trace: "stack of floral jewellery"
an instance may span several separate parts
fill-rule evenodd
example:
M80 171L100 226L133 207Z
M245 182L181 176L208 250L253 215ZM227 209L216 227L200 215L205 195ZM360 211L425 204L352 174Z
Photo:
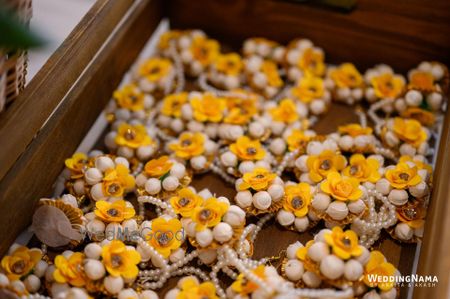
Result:
M99 298L137 299L292 298L338 298L393 299L399 297L399 289L391 280L373 280L373 276L396 276L401 274L380 250L380 238L392 238L399 243L415 243L421 240L432 186L431 158L446 101L448 69L438 62L423 62L403 76L386 65L378 65L362 73L351 63L326 65L324 50L306 39L296 39L285 46L263 38L251 38L244 42L242 52L224 53L219 42L199 30L165 32L161 37L155 54L131 69L131 82L117 89L105 111L110 127L104 138L106 152L76 153L65 161L65 193L59 197L41 199L33 217L32 229L37 240L32 248L14 244L0 262L0 297L76 299ZM252 258L259 251L255 243L259 232L267 225L277 226L280 234L290 229L291 234L315 233L310 241L291 244L278 257ZM353 107L357 122L339 124L328 134L318 134L314 126L335 105ZM204 188L207 176L218 176L216 183ZM181 276L176 283L165 284L174 276Z

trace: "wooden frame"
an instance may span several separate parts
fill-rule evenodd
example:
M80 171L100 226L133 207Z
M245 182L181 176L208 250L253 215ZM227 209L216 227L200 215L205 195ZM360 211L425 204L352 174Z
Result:
M308 5L301 5L280 0L218 1L198 0L194 1L176 0L169 1L145 0L99 0L32 81L21 96L0 119L0 210L2 214L0 221L0 254L3 255L18 233L28 225L38 198L50 195L51 186L62 169L49 166L62 165L65 158L71 155L109 99L111 94L163 16L167 16L176 27L205 29L209 34L236 45L248 36L262 35L284 42L296 36L307 36L326 49L327 61L340 62L350 59L362 68L381 62L389 63L402 72L425 59L435 59L450 64L450 25L445 23L450 19L450 4L443 0L433 1L433 5L427 6L421 0L360 0L355 13L341 14ZM436 165L433 196L429 212L419 263L418 274L438 275L440 281L435 288L418 288L414 293L414 298L445 298L448 290L450 256L446 253L450 248L450 231L444 229L450 227L450 200L449 196L450 174L450 112L447 112Z

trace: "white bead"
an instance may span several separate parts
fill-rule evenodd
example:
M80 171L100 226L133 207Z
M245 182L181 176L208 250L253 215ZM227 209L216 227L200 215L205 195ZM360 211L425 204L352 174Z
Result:
M402 98L398 98L400 99L395 100L394 105L396 110L400 112L402 112L407 109L406 101Z
M337 95L339 99L343 99L344 100L351 96L351 90L348 88L338 88L337 91Z
M393 189L395 190L391 190L388 196L388 200L393 204L397 206L400 206L406 204L408 200L408 194L405 190Z
M35 275L31 274L27 276L24 281L24 284L28 292L33 293L37 292L40 289L41 283L40 279Z
M400 141L399 140L395 135L393 132L389 131L385 134L385 140L390 147L393 147L398 145Z
M320 285L322 281L319 276L318 277L315 273L308 271L307 271L302 275L302 279L308 287L315 288L316 288Z
M399 151L401 155L414 156L416 153L416 148L411 145L407 143L404 143L400 146Z
M420 183L414 186L412 186L409 188L409 192L416 198L421 198L426 195L428 194L428 188L427 184L423 181L420 182Z
M206 247L212 243L213 239L213 234L211 230L207 228L204 229L204 230L197 232L195 236L196 240L201 247Z
M206 140L204 144L205 153L206 155L210 155L214 154L217 150L218 147L216 143L210 140ZM211 138L215 138L216 137L214 133L214 136L210 136L213 134L208 134ZM208 126L208 128L214 128L215 131L216 129L216 127ZM211 131L211 130L212 129L208 130Z
M323 144L317 141L312 141L308 143L307 148L307 153L310 155L319 155L324 149Z
M312 204L312 207L318 211L325 211L328 207L330 205L331 199L327 194L322 193L319 193L315 194L311 204Z
M295 162L295 166L301 171L304 172L308 172L308 169L306 161L307 161L308 157L307 155L303 155L298 158L297 158Z
M371 138L368 136L362 135L354 138L354 143L357 148L364 148L370 144L371 142Z
M85 184L83 179L79 179L77 180L76 180L73 186L74 190L77 195L84 195L85 193Z
M294 243L289 245L287 248L286 253L287 258L290 259L296 259L296 254L298 249L304 246L298 241Z
M207 199L212 198L210 197L214 197L210 190L206 188L203 189L197 193L199 196L206 200Z
M177 289L173 289L166 293L166 294L164 298L165 299L176 299L180 291Z
M124 157L128 159L131 159L134 155L134 150L131 148L123 146L122 146L117 149L117 155Z
M231 226L227 223L223 222L221 222L214 227L213 231L213 235L214 239L221 243L223 243L229 241L233 235L233 230Z
M420 105L422 103L422 99L423 99L422 95L419 91L415 90L411 90L407 92L405 96L406 103L410 106L416 107Z
M369 261L370 257L370 253L368 249L363 246L360 246L361 250L362 250L362 254L356 258L357 261L363 265L364 265Z
M244 161L240 163L238 168L240 173L244 174L250 172L252 172L255 167L255 164L251 161Z
M155 150L155 149L154 145L146 145L148 146L143 146L139 147L136 151L136 156L137 154L138 159L142 161L147 160L154 154ZM125 157L129 158L128 156Z
M393 299L397 298L397 289L395 287L387 291L382 291L380 294L381 299Z
M103 233L105 230L105 225L102 221L98 219L94 219L94 220L89 221L86 227L88 231L94 234L97 233Z
M187 126L189 130L189 131L196 132L203 132L205 130L205 126L201 123L196 121L190 121Z
M44 276L46 271L48 267L48 265L46 261L40 260L36 265L34 269L34 274L39 277L43 277ZM0 288L1 286L1 281L0 283Z
M288 279L292 281L299 281L304 273L304 270L303 263L296 259L290 259L292 260L288 260L285 266L285 273Z
M53 298L60 296L62 294L66 293L70 290L70 286L66 283L53 283L51 286L50 292ZM21 281L16 281L12 283L19 283L23 285ZM20 289L20 286L19 287Z
M162 185L165 190L169 191L173 191L179 186L179 182L177 178L174 176L168 176L162 181Z
M170 171L170 175L175 177L179 179L183 178L184 177L186 173L186 169L184 165L180 163L174 163Z
M102 172L104 172L108 169L112 169L115 167L115 163L114 162L110 157L105 156L101 156L95 159L95 168L96 168Z
M351 149L353 146L353 138L351 136L347 135L341 137L338 142L339 146L340 147L344 150L346 151Z
M251 122L249 126L249 133L253 138L257 138L261 137L265 133L265 129L263 125L259 122Z
M201 170L205 168L206 166L207 161L206 157L202 156L199 156L191 158L190 162L192 167L196 170Z
M284 196L284 190L283 186L277 184L273 184L269 186L268 190L267 190L271 197L273 201L277 202L278 201Z
M175 263L183 260L185 256L185 250L182 248L178 248L170 254L169 258L170 262Z
M46 270L45 273L45 280L48 282L52 282L54 281L53 274L55 270L55 266L53 265L49 265Z
M106 200L107 198L103 192L103 187L102 183L98 183L91 187L90 193L92 197L95 201L102 200Z
M117 148L117 145L115 139L117 135L117 132L113 131L111 131L105 136L104 141L105 144L107 148L113 150Z
M124 282L121 276L113 277L115 276L106 276L104 280L104 286L107 291L112 294L117 294L123 289L124 283Z
M134 219L127 219L122 222L122 226L124 230L124 231L128 231L131 234L136 232L138 228L138 225L136 220Z
M383 178L379 180L378 180L375 185L377 191L384 195L388 195L392 188L389 181L387 179Z
M86 171L85 176L86 181L89 185L93 185L99 182L103 179L103 175L101 171L99 169L95 168L90 168Z
M316 99L318 100L313 100L310 104L310 108L312 113L316 115L317 115L321 114L325 112L326 108L325 102L322 100L320 100Z
M283 226L288 226L293 224L295 220L295 216L292 212L282 209L278 211L277 216L277 221Z
M318 263L320 263L324 258L330 254L328 245L326 243L322 242L316 242L308 249L307 253L310 258L314 261Z
M260 191L253 195L253 196L252 200L253 204L256 208L260 210L264 210L268 209L271 205L272 201L271 197L269 193L265 191Z
M267 82L267 78L264 73L257 72L253 77L253 82L256 87L260 88L264 88L266 86Z
M223 165L227 167L235 167L237 163L237 158L235 154L231 152L228 151L224 153L220 156L220 159Z
M142 262L146 262L150 260L152 255L151 254L149 251L139 245L137 245L136 250L140 255L141 256L141 260Z
M442 79L445 73L445 72L442 66L438 64L432 64L431 72L434 78L438 81Z
M362 298L363 299L381 299L381 298L376 291L377 290L373 290L365 294L364 295Z
M436 92L432 92L434 93L429 94L426 99L429 106L435 111L440 110L442 105L443 98L442 95Z
M245 224L245 217L246 215L244 211L239 207L235 205L231 205L228 210L226 214L224 216L223 220L229 224L234 227L237 227ZM250 195L250 206L251 204L251 194L249 191Z
M306 231L309 226L309 220L307 216L303 216L305 217L297 218L296 219L295 218L294 225L297 231L302 232Z
M321 260L320 266L320 270L323 275L329 279L333 280L338 278L342 276L344 273L344 262L340 259L334 255L329 255L325 257Z
M124 289L120 291L118 295L118 299L138 299L138 295L133 289L129 288L128 289Z
M145 190L151 195L153 195L158 194L161 190L161 181L158 179L155 178L151 178L147 180L145 184Z
M87 258L92 259L99 259L101 255L102 249L97 243L88 243L84 249L84 252Z
M210 264L214 262L216 260L217 256L217 251L214 249L208 249L206 250L201 250L199 253L199 259L205 264Z
M85 272L88 277L89 278L93 280L97 280L101 278L105 275L105 269L102 262L92 259L86 259L84 262L84 268Z
M138 298L143 299L159 299L158 294L151 290L145 290L140 293L140 297Z
M283 154L286 150L286 144L282 138L276 138L270 143L269 148L271 152L275 155L279 156Z
M331 202L327 209L326 212L329 216L335 220L342 220L346 218L348 214L348 209L346 203L337 201Z
M395 228L395 235L400 239L404 241L410 240L413 236L414 232L406 223L399 223Z
M359 199L360 200L353 201L348 204L348 208L351 213L358 215L364 211L366 207L366 206L363 200Z
M253 198L251 197L253 197L250 191L246 190L244 191L240 191L237 193L235 198L236 202L241 208L245 208L251 206Z
M350 260L345 263L345 265L344 274L345 278L351 281L356 281L362 276L363 272L363 268L360 262L357 261L353 259Z

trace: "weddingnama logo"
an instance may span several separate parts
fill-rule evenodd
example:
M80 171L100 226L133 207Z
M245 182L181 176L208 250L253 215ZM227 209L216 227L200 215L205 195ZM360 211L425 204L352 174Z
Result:
M381 285L386 284L393 285L397 287L435 287L438 282L437 276L433 275L416 275L418 274L411 275L407 275L391 276L372 274L368 274L367 277L368 281L375 286L376 285L380 286Z
M185 237L185 233L184 229L176 231L153 231L151 228L145 227L139 230L132 230L119 226L112 229L108 229L105 231L91 231L82 229L80 232L82 235L83 239L87 237L89 239L97 241L109 240L109 241L113 240L130 241L134 242L142 238L144 241L149 241L153 238L160 240L164 239L165 242L169 242L174 239L180 241L184 241Z

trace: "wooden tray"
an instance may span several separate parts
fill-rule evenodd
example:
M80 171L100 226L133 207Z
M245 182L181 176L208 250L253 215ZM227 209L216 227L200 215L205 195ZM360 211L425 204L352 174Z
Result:
M235 46L240 44L244 38L251 36L263 36L285 42L295 37L308 37L325 49L328 62L336 63L350 60L362 69L384 61L399 71L405 71L423 60L440 60L448 65L450 49L450 2L443 0L436 0L430 5L418 0L360 0L357 9L347 15L306 4L269 0L237 1L176 0L168 1L99 0L23 92L20 100L13 103L0 120L0 212L0 252L2 256L15 238L29 223L38 199L51 194L52 186L63 167L65 158L72 154L110 98L112 93L162 18L167 16L176 28L202 28L211 36ZM441 138L435 171L434 190L418 264L414 262L416 246L398 244L388 239L381 243L382 251L406 274L414 273L416 266L418 274L439 276L439 283L433 288L416 288L413 298L447 298L450 263L450 231L446 228L450 227L450 158L448 154L450 147L450 113L447 112ZM256 245L258 255L276 255L289 244L298 239L305 241L310 236L287 232L280 234L278 226L272 226L261 233ZM326 132L353 117L349 110L341 106L336 106L317 126L317 131ZM217 193L230 196L230 189L221 187L223 183L214 177L204 177L196 181L197 186L214 186ZM280 235L275 242L270 238L275 235ZM339 120L332 115L343 115ZM406 293L402 290L402 297L406 298Z

